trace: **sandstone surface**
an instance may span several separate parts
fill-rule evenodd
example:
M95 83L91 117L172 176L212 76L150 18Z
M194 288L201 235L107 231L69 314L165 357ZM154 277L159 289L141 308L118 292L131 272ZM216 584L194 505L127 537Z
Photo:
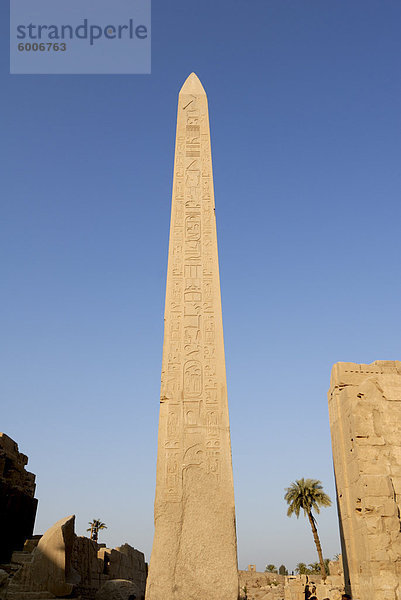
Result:
M131 581L137 591L137 600L144 600L147 570L143 553L126 544L114 549L103 547L89 538L75 535L74 530L75 517L71 516L61 520L49 529L40 539L28 540L25 549L33 548L32 552L13 552L12 563L8 566L10 570L10 580L8 600L42 600L71 594L84 600L93 600L96 593L103 584L112 579L122 579Z
M335 477L336 481L346 591L351 592L353 597L365 600L395 600L401 597L401 361L376 361L371 364L338 363L333 367L328 397Z
M260 572L256 571L255 565L249 565L247 571L243 570L239 571L240 598L250 600L282 600L284 597L284 585L285 577L275 573Z
M167 280L160 408L155 513L155 532L146 593L146 600L238 600L238 582L234 498L222 320L208 108L206 94L197 76L193 72L185 82L179 94Z
M14 577L12 582L13 586L20 585L24 591L47 591L57 596L64 596L72 593L75 573L69 568L74 540L74 531L75 515L61 519L50 528L46 532L39 541L37 547L33 550L31 560L22 566L20 570Z

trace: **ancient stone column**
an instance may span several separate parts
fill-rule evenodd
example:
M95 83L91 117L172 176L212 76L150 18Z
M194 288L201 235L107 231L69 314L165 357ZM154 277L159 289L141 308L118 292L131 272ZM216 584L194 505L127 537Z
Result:
M193 72L185 82L179 94L166 295L155 509L155 530L146 595L146 600L237 600L238 582L234 497L221 306L210 137L207 98L199 78Z
M393 600L400 597L401 567L401 361L376 361L371 364L338 363L332 368L331 384L328 396L334 467L336 483L346 591L361 600Z

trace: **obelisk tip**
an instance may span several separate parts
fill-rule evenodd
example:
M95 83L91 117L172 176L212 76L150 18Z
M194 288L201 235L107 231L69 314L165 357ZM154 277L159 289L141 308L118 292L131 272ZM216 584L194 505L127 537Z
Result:
M201 82L197 76L193 71L187 78L184 83L180 91L180 94L194 94L192 95L206 94Z

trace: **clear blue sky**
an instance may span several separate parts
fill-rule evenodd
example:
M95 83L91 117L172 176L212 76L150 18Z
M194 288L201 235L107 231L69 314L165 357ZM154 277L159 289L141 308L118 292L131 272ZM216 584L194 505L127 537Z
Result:
M77 514L77 534L83 534L89 520L97 516L109 525L101 539L111 546L127 542L144 551L149 560L153 534L153 508L165 285L177 94L188 73L196 71L208 94L211 123L240 566L255 562L259 570L270 562L294 569L296 562L317 560L312 536L306 519L286 518L284 487L301 476L321 479L327 492L335 499L326 398L332 364L338 361L370 362L377 359L400 359L400 53L401 4L394 0L244 0L152 1L152 75L141 76L9 76L8 8L1 3L1 259L1 429L16 440L30 458L29 467L37 476L37 533L67 514ZM325 557L339 552L336 509L325 509L318 520Z

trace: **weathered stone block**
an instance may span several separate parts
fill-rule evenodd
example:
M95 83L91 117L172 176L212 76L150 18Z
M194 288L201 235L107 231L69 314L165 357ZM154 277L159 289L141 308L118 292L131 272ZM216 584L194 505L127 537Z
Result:
M369 496L378 497L389 497L393 492L391 481L389 476L377 475L369 475L361 474L359 479L361 487L361 494L365 497L371 497Z
M74 529L75 515L60 520L47 531L40 540L37 547L33 550L31 562L23 565L21 569L13 579L13 584L19 584L32 591L47 591L57 596L69 595L73 589L73 574L70 570L70 560L74 539Z
M13 550L22 550L25 540L32 535L37 507L37 501L34 497L35 489L35 475L26 471L25 467L28 461L27 456L19 452L17 444L6 434L0 432L0 555L0 563L6 563L10 561Z
M83 600L93 600L96 593L103 584L111 579L119 579L130 580L138 592L137 600L144 600L147 571L144 555L127 544L115 549L102 548L95 542L85 537L77 537L74 532L75 516L70 516L60 520L43 535L32 552L16 552L13 556L21 567L12 580L11 588L14 595L10 600L29 600L28 596L32 594L32 599L68 595L81 596Z
M365 600L395 600L400 593L401 531L400 511L401 499L401 361L377 361L370 365L356 365L352 363L339 363L333 367L329 395L329 406L334 465L338 496L338 502L342 525L342 539L344 566L348 591L352 591L353 596Z

